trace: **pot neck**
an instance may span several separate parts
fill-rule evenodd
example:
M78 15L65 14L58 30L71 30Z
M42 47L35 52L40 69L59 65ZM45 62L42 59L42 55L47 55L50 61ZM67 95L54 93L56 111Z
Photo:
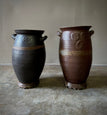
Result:
M32 34L41 36L44 32L44 30L15 30L16 34Z
M69 31L78 30L89 31L89 29L93 26L76 26L74 27L68 27L60 28L61 31Z

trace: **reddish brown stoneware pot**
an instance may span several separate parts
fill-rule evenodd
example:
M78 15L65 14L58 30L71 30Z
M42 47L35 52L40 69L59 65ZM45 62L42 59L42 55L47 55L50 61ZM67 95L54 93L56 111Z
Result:
M94 32L93 30L89 31L89 28L90 30L91 26L78 26L76 27L70 27L60 28L61 32L58 32L58 34L60 37L59 55L60 62L65 79L65 83L66 87L76 89L82 89L86 87L86 81L89 74L90 69L92 61L92 51L91 36Z
M46 36L42 37L42 34L45 32L41 30L15 30L16 34L13 34L12 37L15 41L14 42L12 53L12 62L14 70L19 81L18 85L22 88L31 88L37 86L39 82L39 78L43 69L45 61L45 49L44 40L48 37Z

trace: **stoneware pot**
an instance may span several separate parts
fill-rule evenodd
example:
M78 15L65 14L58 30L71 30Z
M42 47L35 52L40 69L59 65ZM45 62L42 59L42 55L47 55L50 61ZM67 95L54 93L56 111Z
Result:
M79 26L75 27L70 27L60 28L61 32L58 31L58 36L60 36L59 54L60 63L61 65L65 80L65 86L69 88L77 89L81 89L86 88L86 81L89 74L90 69L92 61L92 51L91 36L94 32L93 30L89 31L89 29L92 27L90 26Z
M47 36L42 37L42 34L45 32L42 30L15 30L16 34L13 34L12 37L15 40L14 43L12 51L12 62L14 70L19 81L18 85L22 88L32 88L38 85L39 81L39 78L43 69L45 61L45 49L44 40L47 39Z

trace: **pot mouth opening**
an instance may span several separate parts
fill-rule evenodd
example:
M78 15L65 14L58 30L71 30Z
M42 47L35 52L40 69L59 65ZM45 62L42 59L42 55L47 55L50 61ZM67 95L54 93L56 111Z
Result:
M15 30L16 34L43 34L44 32L44 30L35 30L23 29L17 29L19 30Z
M63 27L59 29L63 31L72 30L88 30L93 26L75 26L71 27Z

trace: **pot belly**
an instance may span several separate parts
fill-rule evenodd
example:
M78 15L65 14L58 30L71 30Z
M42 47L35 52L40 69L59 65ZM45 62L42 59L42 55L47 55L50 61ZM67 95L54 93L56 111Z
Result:
M45 48L38 49L24 50L14 49L13 47L12 56L12 61L13 67L17 76L17 77L19 81L19 82L24 83L30 83L38 81L41 73L43 69L45 61Z
M92 61L92 51L90 50L77 51L65 50L60 50L60 61L64 75L66 81L72 83L77 84L81 84L85 82L88 76L90 68Z

